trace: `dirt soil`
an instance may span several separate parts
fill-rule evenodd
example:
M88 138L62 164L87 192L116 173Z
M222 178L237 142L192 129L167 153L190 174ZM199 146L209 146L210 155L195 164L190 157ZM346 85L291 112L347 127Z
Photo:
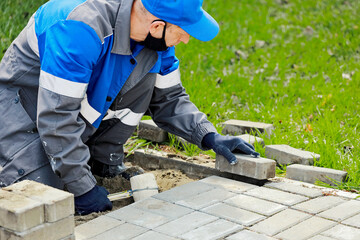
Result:
M154 174L159 188L159 193L181 185L194 181L198 180L189 177L185 174L177 170L167 169L163 170L146 171ZM130 181L120 176L113 178L103 178L95 176L97 180L97 184L106 188L110 193L114 193L132 189L131 188ZM94 213L84 216L75 216L75 226L77 226L100 216L109 213L110 211L99 213ZM124 199L113 202L113 211L128 205L134 202L132 197L127 199ZM126 172L130 173L136 171L134 172L139 172L145 171L138 167L134 166L128 168Z

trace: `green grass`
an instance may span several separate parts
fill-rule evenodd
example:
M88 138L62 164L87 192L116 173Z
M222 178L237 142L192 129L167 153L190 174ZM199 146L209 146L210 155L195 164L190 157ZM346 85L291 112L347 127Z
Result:
M321 154L321 159L315 165L348 171L348 182L337 187L343 189L359 189L360 181L360 146L359 142L360 98L360 75L359 70L360 54L360 6L356 0L320 0L316 1L310 0L205 0L204 8L220 23L221 29L220 33L213 41L203 43L192 38L188 45L180 44L177 48L177 55L181 62L182 81L191 99L208 117L221 132L220 123L229 119L237 119L270 123L275 125L274 133L269 139L264 136L265 144L287 144L293 147L315 152ZM0 5L0 24L1 54L25 25L27 20L35 9L45 1L37 1L1 0ZM259 144L255 147L264 157L264 150ZM195 154L199 151L190 147L189 154ZM344 151L344 147L354 146L350 151ZM283 174L285 168L279 168L278 173Z

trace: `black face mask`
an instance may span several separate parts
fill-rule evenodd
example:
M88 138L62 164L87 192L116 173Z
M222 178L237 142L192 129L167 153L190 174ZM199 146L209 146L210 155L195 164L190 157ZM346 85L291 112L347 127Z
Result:
M159 39L152 36L149 32L146 38L143 42L141 42L139 43L150 49L157 51L163 51L167 50L168 47L166 45L165 38L166 26L166 22L162 20L156 20L152 22L159 21L163 21L165 24L163 31L162 38Z

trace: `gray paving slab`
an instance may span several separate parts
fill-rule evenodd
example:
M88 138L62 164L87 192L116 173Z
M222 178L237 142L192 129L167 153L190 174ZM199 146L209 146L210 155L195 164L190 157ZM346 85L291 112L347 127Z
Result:
M94 237L90 238L90 240L125 240L132 239L148 231L149 230L129 223L125 223L123 224L118 226L98 235Z
M198 228L195 229L185 234L180 236L180 238L187 240L211 240L220 239L232 233L242 229L243 228L241 225L228 221L221 219L215 221Z
M237 135L245 133L249 133L253 130L256 134L256 131L260 131L262 133L266 132L269 137L271 135L274 128L275 127L271 124L263 123L259 122L255 122L239 120L229 120L223 123L224 127L222 131L223 134L236 135Z
M285 240L304 240L316 235L324 231L329 229L338 223L332 221L321 218L315 216L308 219L282 232L276 235L275 237L278 238Z
M189 208L181 206L167 202L157 199L153 198L149 198L133 203L131 206L138 209L156 214L165 216L166 217L174 219L179 218L183 216L192 212L193 212L193 210Z
M299 195L286 192L280 190L265 188L267 187L258 187L245 192L244 194L260 198L266 200L272 201L278 203L289 206L308 200L309 198Z
M218 188L223 188L229 191L237 193L241 193L248 190L259 187L255 185L242 182L221 177L215 176L211 176L198 181L201 182L206 183L212 185L213 185Z
M311 217L311 215L298 211L290 209L287 209L270 217L256 224L249 229L271 236L273 236L280 232L285 230Z
M276 160L279 164L285 165L294 164L313 165L315 158L315 160L319 160L320 159L320 155L312 152L306 151L299 149L297 149L287 145L267 145L265 148L265 156L268 158Z
M133 207L131 204L130 206L124 207L110 213L106 215L112 218L122 220L132 224L147 228L152 229L163 224L172 220L172 218L162 215L154 213Z
M139 138L141 138L155 142L164 142L168 140L168 133L157 126L153 120L141 120L139 124L138 131L137 133Z
M255 197L243 195L237 195L224 201L226 203L233 206L237 207L254 212L264 215L269 216L281 211L287 208L287 206L272 202L260 199Z
M274 240L276 239L262 234L256 233L252 231L247 230L243 230L226 238L226 240Z
M359 240L360 238L360 229L342 225L339 224L328 230L320 234L326 236L341 240Z
M258 137L248 134L244 134L236 136L238 137L254 146L256 142L258 144L259 144L263 146L265 146L264 141L262 138Z
M195 196L201 193L209 191L215 188L213 185L210 185L203 182L198 181L185 184L180 186L164 192L158 194L154 196L154 198L169 202L175 203L176 202L190 197Z
M196 228L200 227L214 221L218 220L218 217L213 216L211 215L196 211L177 219L162 225L154 229L156 231L170 236L177 237Z
M237 194L221 189L217 188L209 191L205 192L199 194L176 202L176 204L191 208L197 210L220 202L224 200L232 197L236 195Z
M347 201L339 197L331 196L324 196L322 197L315 198L305 202L300 203L294 206L292 206L292 208L313 214L316 214L331 208Z
M302 195L307 197L312 198L318 197L323 195L322 190L320 189L312 188L296 185L292 183L284 182L270 182L265 184L266 187L273 188L281 190L288 192L297 194Z
M133 240L176 240L180 238L176 238L165 235L154 231L148 231L132 239Z
M322 217L337 221L342 221L355 215L359 213L360 213L360 202L355 200L350 200L343 203L323 212L319 214L318 215Z
M335 240L337 239L333 238L321 235L317 235L315 236L310 238L309 240Z
M358 214L354 216L350 218L349 218L341 223L343 223L343 224L352 226L353 227L360 228L360 214Z
M247 226L251 225L263 219L265 219L266 218L262 215L245 210L229 205L225 203L219 203L208 207L201 210L202 211L211 215L212 215L228 220Z

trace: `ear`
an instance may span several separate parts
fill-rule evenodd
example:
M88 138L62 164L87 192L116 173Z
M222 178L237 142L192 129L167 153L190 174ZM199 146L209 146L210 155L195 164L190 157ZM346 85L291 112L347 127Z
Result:
M156 37L161 38L163 29L165 25L166 24L162 21L155 21L151 23L150 28L150 34L154 37Z

